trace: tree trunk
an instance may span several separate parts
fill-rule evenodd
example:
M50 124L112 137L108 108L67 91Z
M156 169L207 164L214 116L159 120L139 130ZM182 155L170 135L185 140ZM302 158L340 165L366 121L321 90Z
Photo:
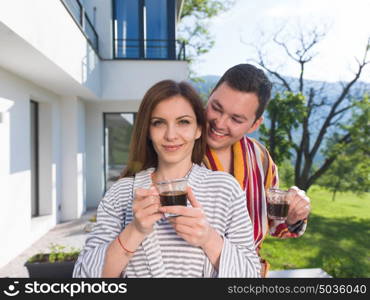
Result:
M334 202L335 201L335 197L336 197L337 190L335 189L332 195L332 201Z
M276 114L274 113L271 117L271 121L270 119L271 125L269 143L269 148L270 154L273 160L276 160L275 146L276 136Z
M336 194L341 182L341 180L339 177L338 179L335 186L333 195L332 200L333 201L335 201Z

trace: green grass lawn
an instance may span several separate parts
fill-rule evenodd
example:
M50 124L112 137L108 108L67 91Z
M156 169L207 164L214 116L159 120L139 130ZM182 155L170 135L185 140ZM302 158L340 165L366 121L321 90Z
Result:
M310 215L306 232L302 237L294 239L280 239L269 237L265 240L261 252L262 256L270 262L271 266L271 270L278 269L311 268L321 268L334 277L370 277L370 195L368 194L362 197L357 196L351 193L341 193L337 194L336 200L332 201L330 193L318 187L312 187L308 193L311 200L312 211Z

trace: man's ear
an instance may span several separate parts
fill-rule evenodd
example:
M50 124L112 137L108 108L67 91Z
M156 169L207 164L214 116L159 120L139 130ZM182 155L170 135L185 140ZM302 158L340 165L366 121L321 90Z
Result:
M247 134L250 134L257 130L262 123L263 123L264 117L262 116L256 120L252 126L247 132Z

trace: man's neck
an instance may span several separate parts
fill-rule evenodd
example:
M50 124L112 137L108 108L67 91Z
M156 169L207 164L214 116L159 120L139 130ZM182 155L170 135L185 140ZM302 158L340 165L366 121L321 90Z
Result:
M232 162L232 147L230 146L231 147L215 150L213 150L216 154L225 172L226 172L230 173L232 168L231 164Z

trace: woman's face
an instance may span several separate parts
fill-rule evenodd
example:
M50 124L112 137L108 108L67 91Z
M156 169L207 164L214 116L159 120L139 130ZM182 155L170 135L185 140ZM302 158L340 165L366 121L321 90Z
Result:
M182 163L191 163L192 152L196 138L197 140L201 135L201 130L197 123L196 116L191 105L186 99L181 96L174 96L160 102L154 109L151 116L150 125L150 136L154 148L158 156L158 161L159 165L170 165Z

